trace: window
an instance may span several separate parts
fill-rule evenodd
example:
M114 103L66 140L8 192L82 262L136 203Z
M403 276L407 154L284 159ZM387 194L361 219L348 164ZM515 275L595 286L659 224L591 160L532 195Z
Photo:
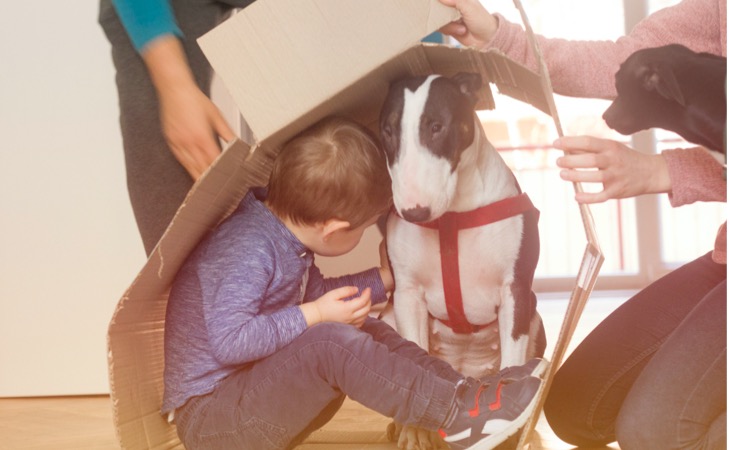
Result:
M549 146L557 136L551 118L530 106L495 92L496 110L479 112L488 137L514 171L522 187L540 210L541 252L534 287L539 291L572 289L585 246L586 241L571 185L560 180L554 161L563 153ZM666 195L649 196L591 205L599 242L605 257L596 289L620 289L641 287L682 262L686 262L712 249L715 231L725 219L725 204L697 204L675 209L671 208ZM522 0L535 32L546 36L573 39L615 39L624 34L625 27L637 22L648 12L677 3L679 0L604 0L600 2L587 2L580 0ZM565 135L586 134L618 140L640 151L651 152L688 145L674 134L660 130L642 132L632 137L620 135L607 127L600 116L610 103L602 100L580 99L555 96ZM511 0L482 1L491 12L498 12L511 21L521 23L519 15Z

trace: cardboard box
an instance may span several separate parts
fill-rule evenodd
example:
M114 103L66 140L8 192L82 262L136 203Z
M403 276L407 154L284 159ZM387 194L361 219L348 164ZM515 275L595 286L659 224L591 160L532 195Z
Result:
M375 129L380 107L391 81L404 76L437 73L478 72L502 92L526 102L557 119L548 79L527 69L497 52L482 52L421 43L420 39L457 17L456 12L434 0L313 0L309 1L259 0L199 39L202 49L230 92L256 138L252 147L239 140L230 143L217 161L195 185L140 273L121 299L110 324L108 338L110 383L115 426L123 449L164 449L181 447L174 428L159 412L163 394L163 341L165 312L169 288L178 269L200 240L235 208L249 187L266 184L272 162L281 144L303 129L330 114L341 114ZM593 286L601 258L592 229L589 209L583 208L588 244L584 264L571 300L573 316L568 316L557 347L566 347L583 304ZM495 108L489 87L483 90L479 108ZM553 356L552 374L562 358Z

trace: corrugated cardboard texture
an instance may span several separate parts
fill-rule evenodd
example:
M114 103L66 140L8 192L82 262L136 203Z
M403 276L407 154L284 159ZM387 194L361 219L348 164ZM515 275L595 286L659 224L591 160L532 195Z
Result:
M249 186L265 183L268 178L271 157L264 151L256 152L256 157L249 157L249 146L238 139L232 143L205 176L205 181L195 185L159 244L136 279L120 301L110 324L108 337L110 384L116 428L123 448L138 449L162 449L180 446L174 427L170 426L159 412L163 391L162 377L164 364L163 341L165 312L169 287L175 275L189 253L203 236L217 225L236 205Z
M215 70L221 77L258 140L262 141L321 104L326 99L348 87L355 80L401 52L424 37L457 17L453 9L445 7L435 0L319 0L313 1L267 0L258 1L202 37L199 42Z

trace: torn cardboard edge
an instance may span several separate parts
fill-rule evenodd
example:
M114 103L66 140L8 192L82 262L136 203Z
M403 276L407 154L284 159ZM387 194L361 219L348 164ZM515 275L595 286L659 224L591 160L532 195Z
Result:
M419 39L456 18L454 11L433 0L316 0L292 3L286 0L259 0L199 39L201 47L233 97L257 140L250 146L238 140L231 142L213 165L193 187L149 259L118 304L109 327L108 338L110 387L115 427L122 448L139 449L182 448L174 428L159 412L164 388L164 321L169 288L177 272L198 242L236 207L251 186L266 184L274 157L283 142L327 115L343 115L375 129L379 111L390 83L399 77L440 73L448 75L464 71L478 72L502 92L556 117L551 91L545 89L546 79L499 53L419 43ZM587 298L593 287L602 258L595 237L589 208L580 209L589 243L567 311L539 403L543 404L551 378L558 367ZM323 78L306 74L308 55L320 62L319 73L333 63L337 70L327 70ZM294 47L272 43L280 30L286 29L284 41L289 45L301 32L307 37ZM487 85L480 101L481 108L494 109L494 101ZM522 443L528 438L539 414L539 409L521 436ZM270 52L284 47L285 59ZM369 23L362 17L376 17L383 22ZM318 24L317 29L307 29L306 23ZM327 44L338 48L321 51ZM351 19L338 22L343 14ZM266 93L279 94L278 100ZM266 24L255 29L251 24ZM327 23L337 24L328 30Z
M286 126L309 114L334 94L345 90L363 75L371 72L385 61L391 60L425 36L458 17L458 13L434 0L370 0L364 6L362 0L312 0L298 3L294 8L289 0L257 1L201 37L198 41L205 54L223 81L258 142L268 139Z
M547 370L540 388L538 402L535 410L524 427L517 445L517 449L523 449L528 445L543 408L556 373L564 358L568 347L588 299L595 286L604 258L599 245L592 214L588 205L584 204L578 204L587 242L576 280L576 284L571 294L555 347ZM530 44L537 61L542 90L548 103L548 113L553 119L559 138L564 135L554 99L552 85L546 63L524 8L520 0L512 0L519 12ZM580 183L573 183L575 192L582 192L583 188Z

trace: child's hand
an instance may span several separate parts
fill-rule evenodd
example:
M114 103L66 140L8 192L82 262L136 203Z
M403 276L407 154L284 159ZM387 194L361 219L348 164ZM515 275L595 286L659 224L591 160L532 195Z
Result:
M371 304L371 292L370 288L366 288L360 296L347 301L343 300L357 294L358 288L350 286L336 289L328 292L313 302L300 305L300 307L304 313L308 326L321 322L336 322L353 325L359 327L363 324L370 310Z

